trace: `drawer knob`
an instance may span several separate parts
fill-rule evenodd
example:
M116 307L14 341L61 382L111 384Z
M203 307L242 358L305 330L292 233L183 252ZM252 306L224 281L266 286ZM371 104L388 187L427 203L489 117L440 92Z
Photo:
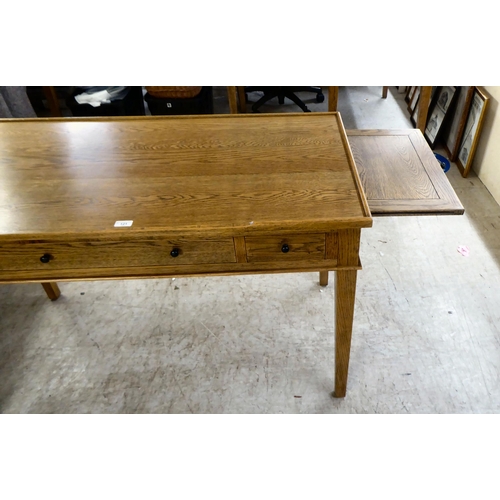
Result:
M178 257L179 253L180 253L178 248L175 248L171 250L170 255L175 258L176 257Z
M281 251L284 253L288 253L290 249L288 244L284 243L281 248Z
M43 263L47 263L51 260L52 256L51 255L46 253L40 257L40 261Z

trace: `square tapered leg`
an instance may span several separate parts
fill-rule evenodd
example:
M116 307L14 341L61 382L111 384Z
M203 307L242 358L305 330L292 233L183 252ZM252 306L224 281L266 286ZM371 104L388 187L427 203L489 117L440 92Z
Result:
M49 283L42 283L42 285L49 299L53 301L58 299L61 293L57 283L53 282Z
M354 314L356 284L357 270L348 270L346 271L337 271L335 283L336 310L335 327L335 336L336 340L335 349L335 382L334 397L345 397L346 393L351 342Z

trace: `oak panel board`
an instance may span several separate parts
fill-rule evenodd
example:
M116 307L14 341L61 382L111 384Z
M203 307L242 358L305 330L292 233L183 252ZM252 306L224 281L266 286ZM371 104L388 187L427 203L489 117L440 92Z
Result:
M429 215L464 214L464 208L419 129L409 129L407 130L348 130L347 135L370 209L373 215Z

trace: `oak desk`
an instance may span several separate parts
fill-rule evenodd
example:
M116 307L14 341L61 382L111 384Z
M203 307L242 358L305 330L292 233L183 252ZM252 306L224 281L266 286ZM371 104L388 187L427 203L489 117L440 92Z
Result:
M361 229L373 225L339 113L283 114L266 115L210 115L200 116L64 119L0 120L0 283L42 282L57 296L56 281L144 278L319 271L324 285L330 270L336 270L336 311L335 396L345 396L348 369Z

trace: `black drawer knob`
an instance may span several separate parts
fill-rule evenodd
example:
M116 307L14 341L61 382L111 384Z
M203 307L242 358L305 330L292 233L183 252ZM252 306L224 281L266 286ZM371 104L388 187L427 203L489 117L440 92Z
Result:
M178 248L175 248L171 250L170 255L175 258L176 256L177 258L180 252Z
M40 257L40 261L43 263L48 263L51 259L51 255L49 254L45 254Z
M284 253L288 253L290 249L288 243L287 245L286 243L282 245L281 250Z

